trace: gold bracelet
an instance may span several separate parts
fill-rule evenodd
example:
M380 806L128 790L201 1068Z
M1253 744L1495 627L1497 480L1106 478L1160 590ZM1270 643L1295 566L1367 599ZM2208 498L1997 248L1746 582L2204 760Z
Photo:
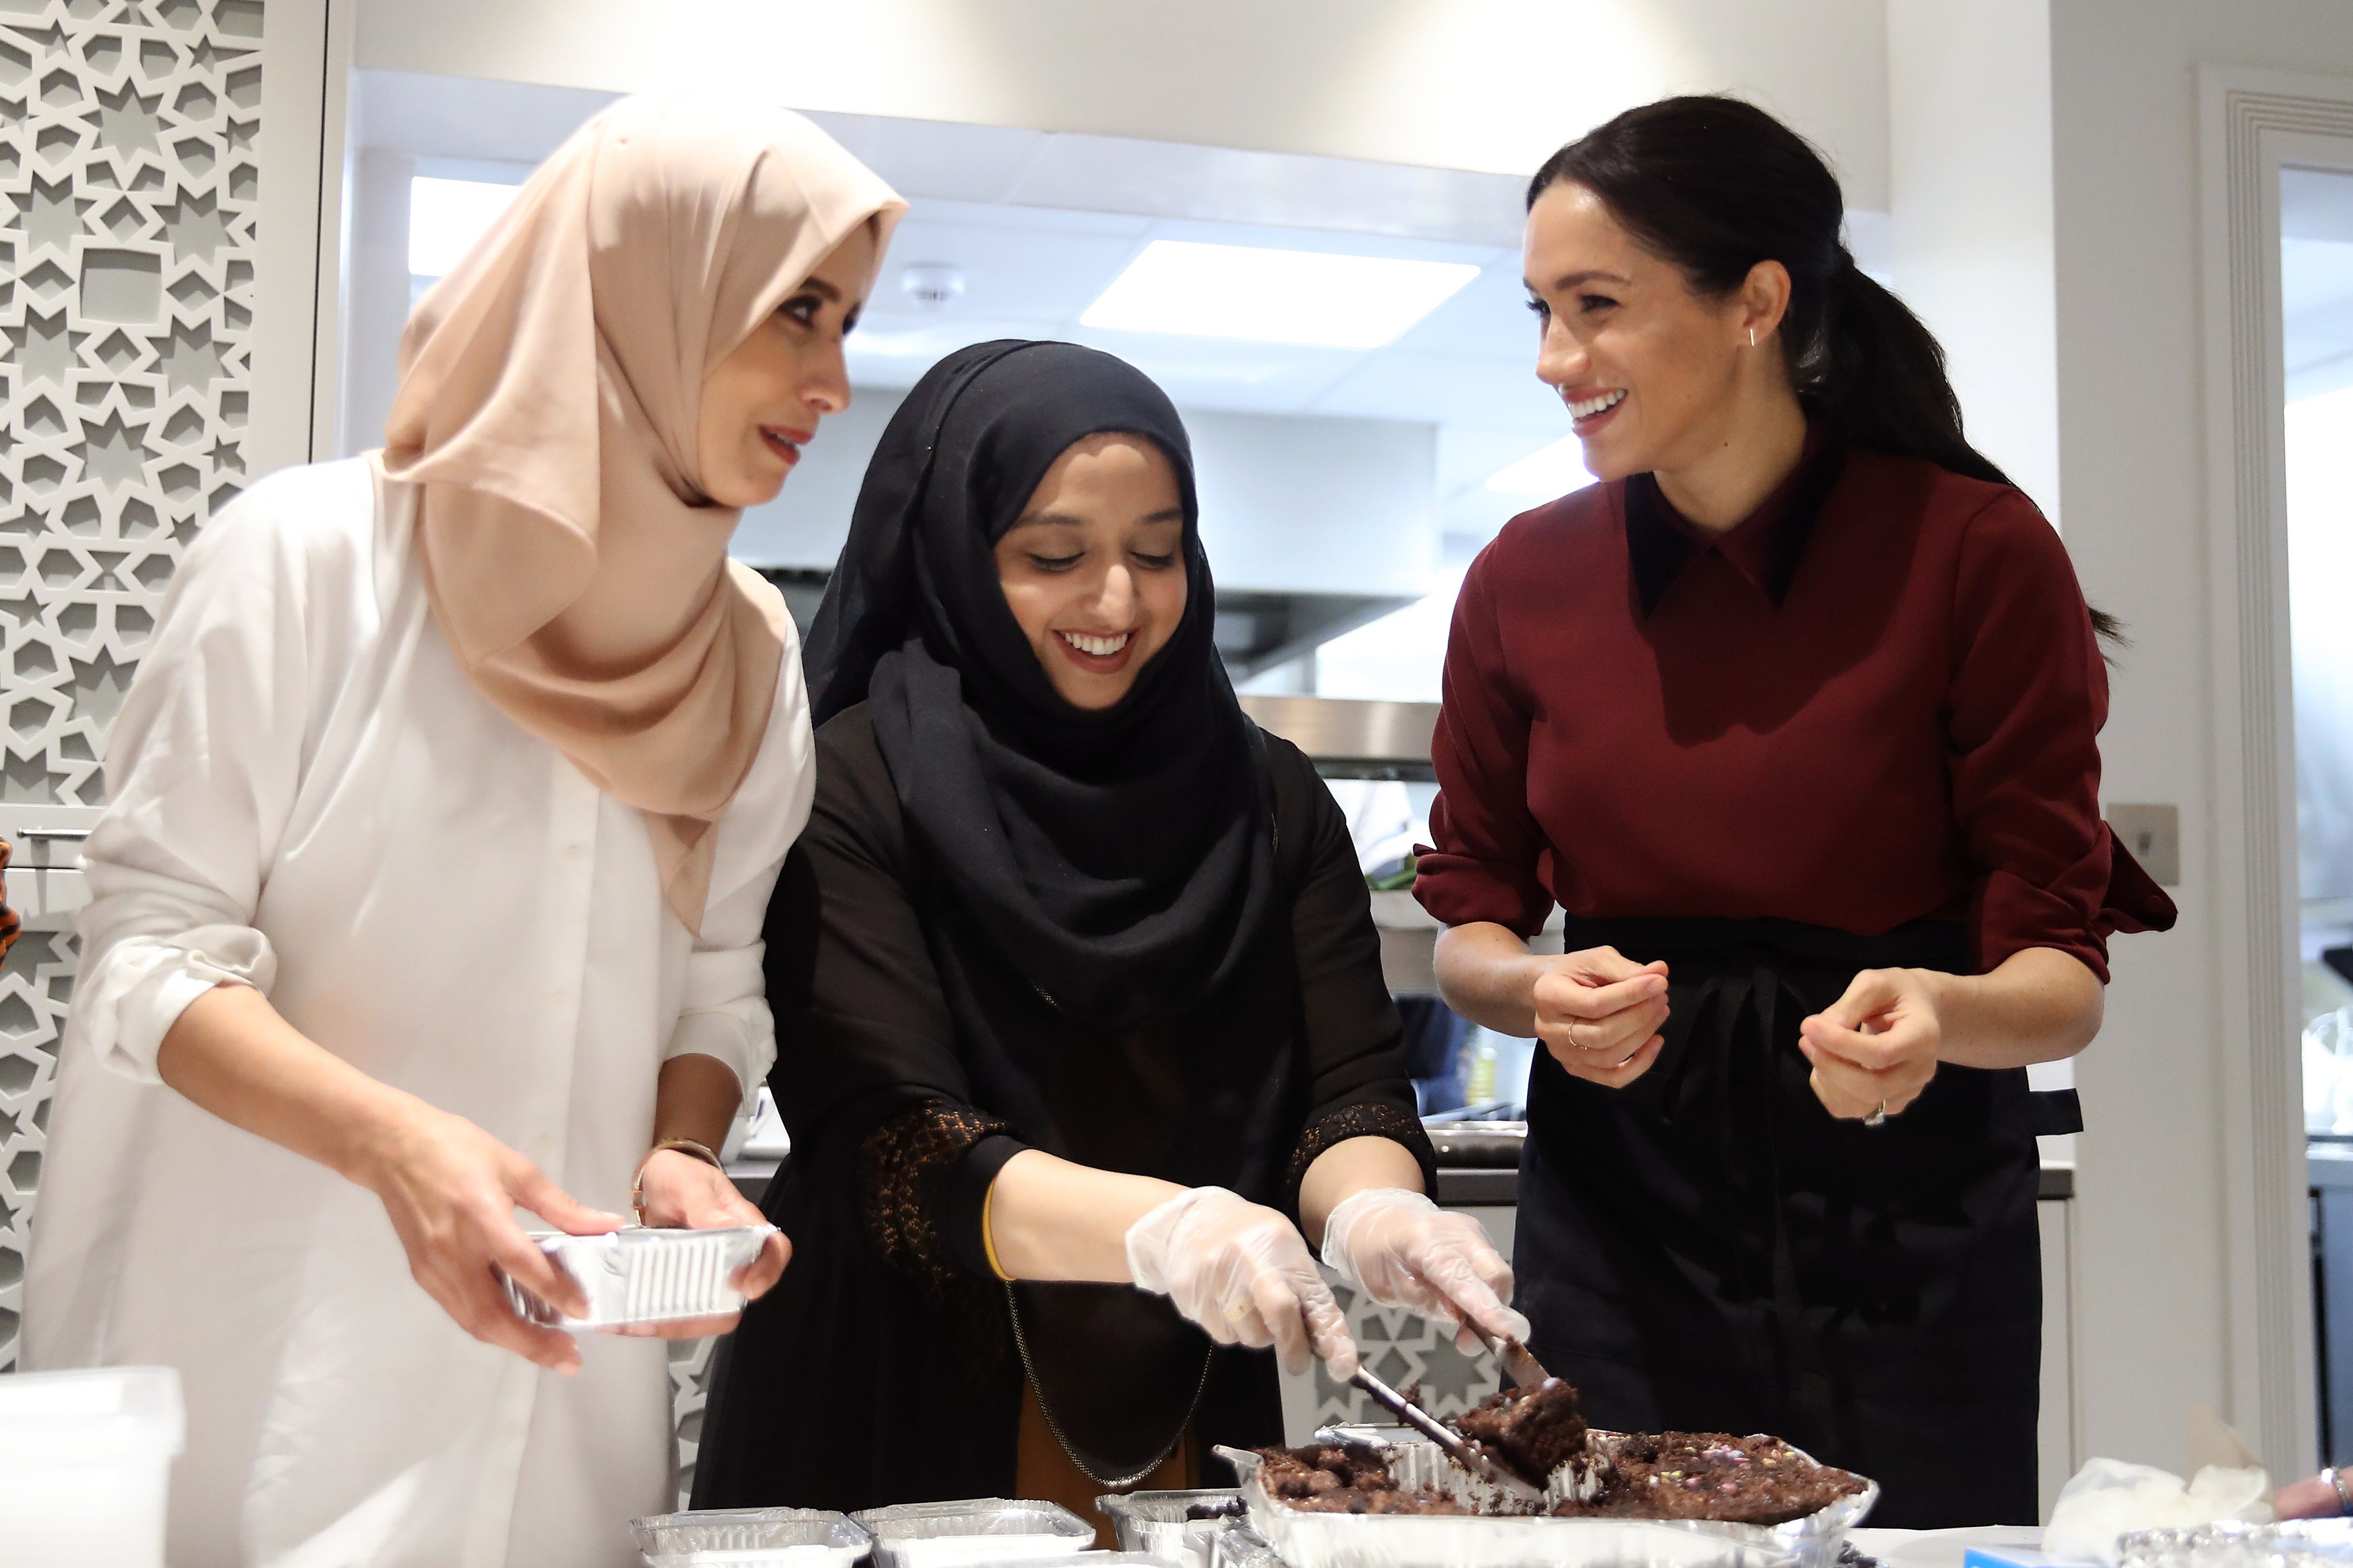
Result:
M1011 1279L998 1260L993 1233L994 1182L984 1195L984 1205L981 1219L983 1246L986 1258L992 1271L1000 1281L1010 1282Z
M630 1193L632 1209L641 1226L645 1223L643 1177L646 1165L655 1154L667 1151L685 1152L724 1173L724 1163L711 1148L696 1141L680 1137L657 1141L638 1168Z

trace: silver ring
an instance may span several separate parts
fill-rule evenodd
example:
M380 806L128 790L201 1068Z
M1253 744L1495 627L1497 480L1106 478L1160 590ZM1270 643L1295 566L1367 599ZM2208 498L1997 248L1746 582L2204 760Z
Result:
M1876 1128L1884 1125L1888 1118L1888 1108L1886 1100L1883 1100L1875 1110L1862 1120L1862 1126L1869 1128Z

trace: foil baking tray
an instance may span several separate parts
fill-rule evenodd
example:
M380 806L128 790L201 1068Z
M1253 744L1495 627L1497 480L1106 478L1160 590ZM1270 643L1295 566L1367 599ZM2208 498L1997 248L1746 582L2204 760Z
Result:
M1095 1500L1097 1509L1113 1521L1121 1551L1142 1553L1178 1568L1211 1568L1213 1539L1241 1511L1240 1492L1234 1489L1172 1489L1104 1495ZM1213 1517L1189 1518L1194 1512L1211 1508L1229 1510ZM1091 1557L1085 1568L1097 1568L1096 1560Z
M1211 1568L1287 1568L1271 1545L1242 1520L1226 1521L1226 1527L1211 1539Z
M736 1313L744 1306L744 1296L731 1283L738 1270L754 1260L776 1226L762 1225L703 1229L628 1227L596 1237L531 1232L531 1239L555 1266L575 1279L587 1297L588 1311L584 1317L569 1317L508 1277L501 1276L511 1305L528 1321L568 1331L596 1330Z
M1271 1499L1259 1482L1256 1454L1220 1447L1217 1451L1234 1464L1253 1530L1290 1568L1519 1568L1533 1563L1566 1568L1833 1568L1846 1532L1860 1524L1880 1496L1875 1483L1803 1519L1771 1527L1715 1521L1573 1518L1333 1514L1301 1511ZM1494 1489L1452 1464L1436 1446L1425 1441L1385 1444L1393 1475L1407 1489L1435 1490L1473 1506L1482 1505ZM1570 1482L1567 1470L1556 1473L1546 1493L1556 1498ZM1611 1443L1622 1435L1595 1431L1594 1440Z
M957 1568L965 1563L1010 1564L1040 1559L1059 1558L1088 1550L1094 1544L1095 1528L1067 1510L1051 1502L997 1499L895 1505L858 1512L850 1517L872 1535L875 1568Z
M869 1552L872 1539L867 1531L838 1511L778 1508L687 1511L633 1519L630 1525L637 1546L651 1568L853 1568Z

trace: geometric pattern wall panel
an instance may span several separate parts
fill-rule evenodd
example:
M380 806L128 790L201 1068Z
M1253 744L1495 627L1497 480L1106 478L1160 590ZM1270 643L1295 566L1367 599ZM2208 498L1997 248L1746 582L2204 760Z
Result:
M1452 1336L1410 1310L1377 1306L1343 1284L1333 1287L1366 1368L1394 1388L1419 1387L1423 1407L1442 1417L1457 1416L1495 1393L1501 1382L1494 1361L1482 1353L1466 1357L1455 1348ZM1359 1390L1332 1380L1320 1359L1312 1365L1314 1424L1392 1424L1396 1419Z
M13 1369L21 1310L25 1226L37 1190L56 1055L73 982L74 939L69 930L26 930L0 969L0 1369Z
M0 434L0 805L98 806L105 739L179 558L204 522L247 483L264 0L0 0L0 380L6 389ZM29 935L28 969L11 958L0 993L0 1293L21 1277L24 1224L37 1188L52 1007L70 986L69 952L45 953ZM14 1363L14 1307L0 1318L0 1368Z

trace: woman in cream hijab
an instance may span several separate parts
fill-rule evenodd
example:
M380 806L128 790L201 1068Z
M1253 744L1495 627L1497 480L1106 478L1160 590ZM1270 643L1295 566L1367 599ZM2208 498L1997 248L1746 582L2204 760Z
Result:
M81 958L26 1293L28 1365L168 1363L184 1376L190 1436L173 1479L169 1555L179 1566L634 1563L626 1521L674 1500L665 1347L644 1338L574 1337L525 1323L504 1306L495 1269L560 1301L577 1293L528 1245L516 1208L576 1234L614 1228L635 1204L649 1225L756 1223L710 1153L774 1055L758 931L778 864L810 807L810 734L793 631L778 594L724 554L741 508L772 498L823 419L849 401L840 347L903 204L806 120L766 107L629 99L592 120L525 184L506 216L417 310L384 452L271 476L214 521L187 556L117 723L107 762L113 800L88 844ZM744 1280L757 1294L784 1267L776 1242Z

